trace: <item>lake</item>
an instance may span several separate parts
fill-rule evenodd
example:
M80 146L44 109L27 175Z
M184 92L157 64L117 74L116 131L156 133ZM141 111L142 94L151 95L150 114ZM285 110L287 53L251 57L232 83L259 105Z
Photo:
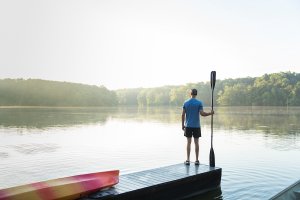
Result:
M1 107L0 115L0 189L23 184L79 174L106 170L119 169L123 174L180 163L184 162L186 154L185 150L186 140L181 129L181 107L164 107L142 108L130 107L102 108L51 108L17 107L11 108ZM300 107L233 107L223 108L218 106L215 110L214 123L214 150L216 158L216 166L222 168L223 172L222 176L221 189L192 199L268 199L289 185L300 179ZM210 117L201 117L202 135L200 142L200 163L209 165L210 135ZM192 146L191 160L195 157ZM204 109L209 112L209 107Z

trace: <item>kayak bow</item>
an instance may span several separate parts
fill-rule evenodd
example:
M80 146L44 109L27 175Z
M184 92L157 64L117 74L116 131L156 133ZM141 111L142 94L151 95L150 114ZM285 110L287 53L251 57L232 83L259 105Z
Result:
M119 170L115 170L111 171L101 172L80 175L62 178L56 179L24 185L0 190L0 200L49 200L69 200L78 198L88 194L92 192L113 186L119 182Z

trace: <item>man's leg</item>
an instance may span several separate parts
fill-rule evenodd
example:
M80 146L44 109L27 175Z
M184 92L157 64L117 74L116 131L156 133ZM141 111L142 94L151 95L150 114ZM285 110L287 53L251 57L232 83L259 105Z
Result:
M199 138L194 138L195 147L196 161L199 161Z
M187 161L190 161L190 159L191 145L192 137L187 137L187 150L186 148L187 152Z

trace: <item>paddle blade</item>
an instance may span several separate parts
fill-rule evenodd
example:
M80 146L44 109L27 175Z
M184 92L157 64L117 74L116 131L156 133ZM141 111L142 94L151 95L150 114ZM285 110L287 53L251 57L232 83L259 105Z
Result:
M210 76L211 80L210 78L211 88L214 89L216 81L216 71L211 71L211 78Z
M210 164L211 167L215 167L215 157L213 148L212 149L211 147L210 152L209 158Z

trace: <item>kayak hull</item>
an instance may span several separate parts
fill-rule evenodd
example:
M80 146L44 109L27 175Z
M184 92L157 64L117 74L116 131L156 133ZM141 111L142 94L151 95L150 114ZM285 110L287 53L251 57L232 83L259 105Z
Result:
M282 191L276 195L269 199L272 200L299 200L300 198L300 180L299 180L293 184Z
M61 200L69 200L79 198L88 194L92 192L113 186L119 182L119 170L114 170L112 171L100 172L80 175L62 178L41 182L24 185L0 190L0 200L23 200L27 199L34 200L54 200L52 199Z

